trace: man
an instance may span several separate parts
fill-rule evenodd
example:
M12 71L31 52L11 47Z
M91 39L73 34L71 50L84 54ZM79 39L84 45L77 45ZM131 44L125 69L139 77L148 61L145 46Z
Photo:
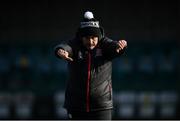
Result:
M102 28L99 24L99 21L96 20L91 12L87 11L84 15L83 21L80 24L80 26L76 34L76 37L72 40L66 41L61 43L55 47L55 52L56 56L63 59L68 61L68 73L69 71L67 86L65 94L65 100L64 107L67 109L70 119L96 119L96 120L100 119L107 120L111 119L111 111L113 107L112 94L112 81L111 77L112 69L112 60L115 58L120 56L124 51L128 43L124 40L114 41L106 37Z

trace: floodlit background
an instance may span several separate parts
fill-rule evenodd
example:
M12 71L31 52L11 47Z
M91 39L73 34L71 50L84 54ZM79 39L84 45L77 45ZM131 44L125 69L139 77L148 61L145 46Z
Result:
M53 47L61 41L73 38L85 11L89 10L93 12L95 17L105 29L105 34L109 37L115 40L124 39L128 41L128 48L125 54L113 61L113 90L114 104L113 119L179 119L180 105L179 100L180 80L179 76L180 68L180 50L178 38L179 12L179 5L178 0L151 1L149 0L126 0L122 1L112 0L64 0L54 1L50 0L36 1L7 1L0 1L0 92L0 119L67 119L66 110L62 108L64 100L64 92L66 84L67 75L66 62L56 58L53 51Z

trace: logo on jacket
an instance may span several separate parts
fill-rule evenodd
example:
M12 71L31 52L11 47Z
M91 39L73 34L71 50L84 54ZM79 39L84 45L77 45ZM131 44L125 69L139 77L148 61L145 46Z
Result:
M82 52L80 50L78 53L78 59L83 59Z
M96 56L95 54L96 58L98 56L102 56L102 49L98 49L100 48L96 49Z

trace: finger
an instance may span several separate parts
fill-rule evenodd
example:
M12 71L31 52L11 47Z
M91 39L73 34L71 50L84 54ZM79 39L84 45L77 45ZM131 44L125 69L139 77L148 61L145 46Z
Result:
M66 57L66 60L72 61L74 60L70 57Z
M122 41L125 47L126 45L127 47L127 42L126 41Z
M59 51L56 53L60 56L62 56L62 52L60 51Z
M63 49L59 49L58 52L63 53L65 51Z
M61 58L66 60L67 57L63 54L59 54L59 55Z
M122 41L127 41L125 40L119 40Z
M125 47L125 43L123 41L120 43L123 48Z
M63 51L59 52L58 51L58 55L63 59L66 60L67 56Z
M68 56L68 52L62 49L59 49L58 53L61 55L66 56Z
M123 41L119 41L119 45L120 43L121 45L125 42Z
M60 57L65 57L65 54L61 51L59 51L58 54Z
M125 48L127 46L127 42L125 41L121 41L120 43L123 48Z
M124 44L120 43L118 44L121 49L123 49L123 45Z
M119 40L119 42L126 44L127 43L126 40Z
M115 50L117 51L115 52L120 53L118 52L122 49L119 48Z
M58 55L60 56L64 55L63 50L58 50Z
M66 55L70 54L66 51L62 52Z

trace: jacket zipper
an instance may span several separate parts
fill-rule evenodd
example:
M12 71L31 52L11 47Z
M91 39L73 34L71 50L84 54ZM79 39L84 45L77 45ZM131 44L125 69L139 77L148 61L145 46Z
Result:
M87 87L86 100L86 112L89 112L90 110L90 102L88 101L90 101L89 97L90 99L90 78L91 72L90 74L91 70L91 55L89 51L88 56L88 72L87 83Z

